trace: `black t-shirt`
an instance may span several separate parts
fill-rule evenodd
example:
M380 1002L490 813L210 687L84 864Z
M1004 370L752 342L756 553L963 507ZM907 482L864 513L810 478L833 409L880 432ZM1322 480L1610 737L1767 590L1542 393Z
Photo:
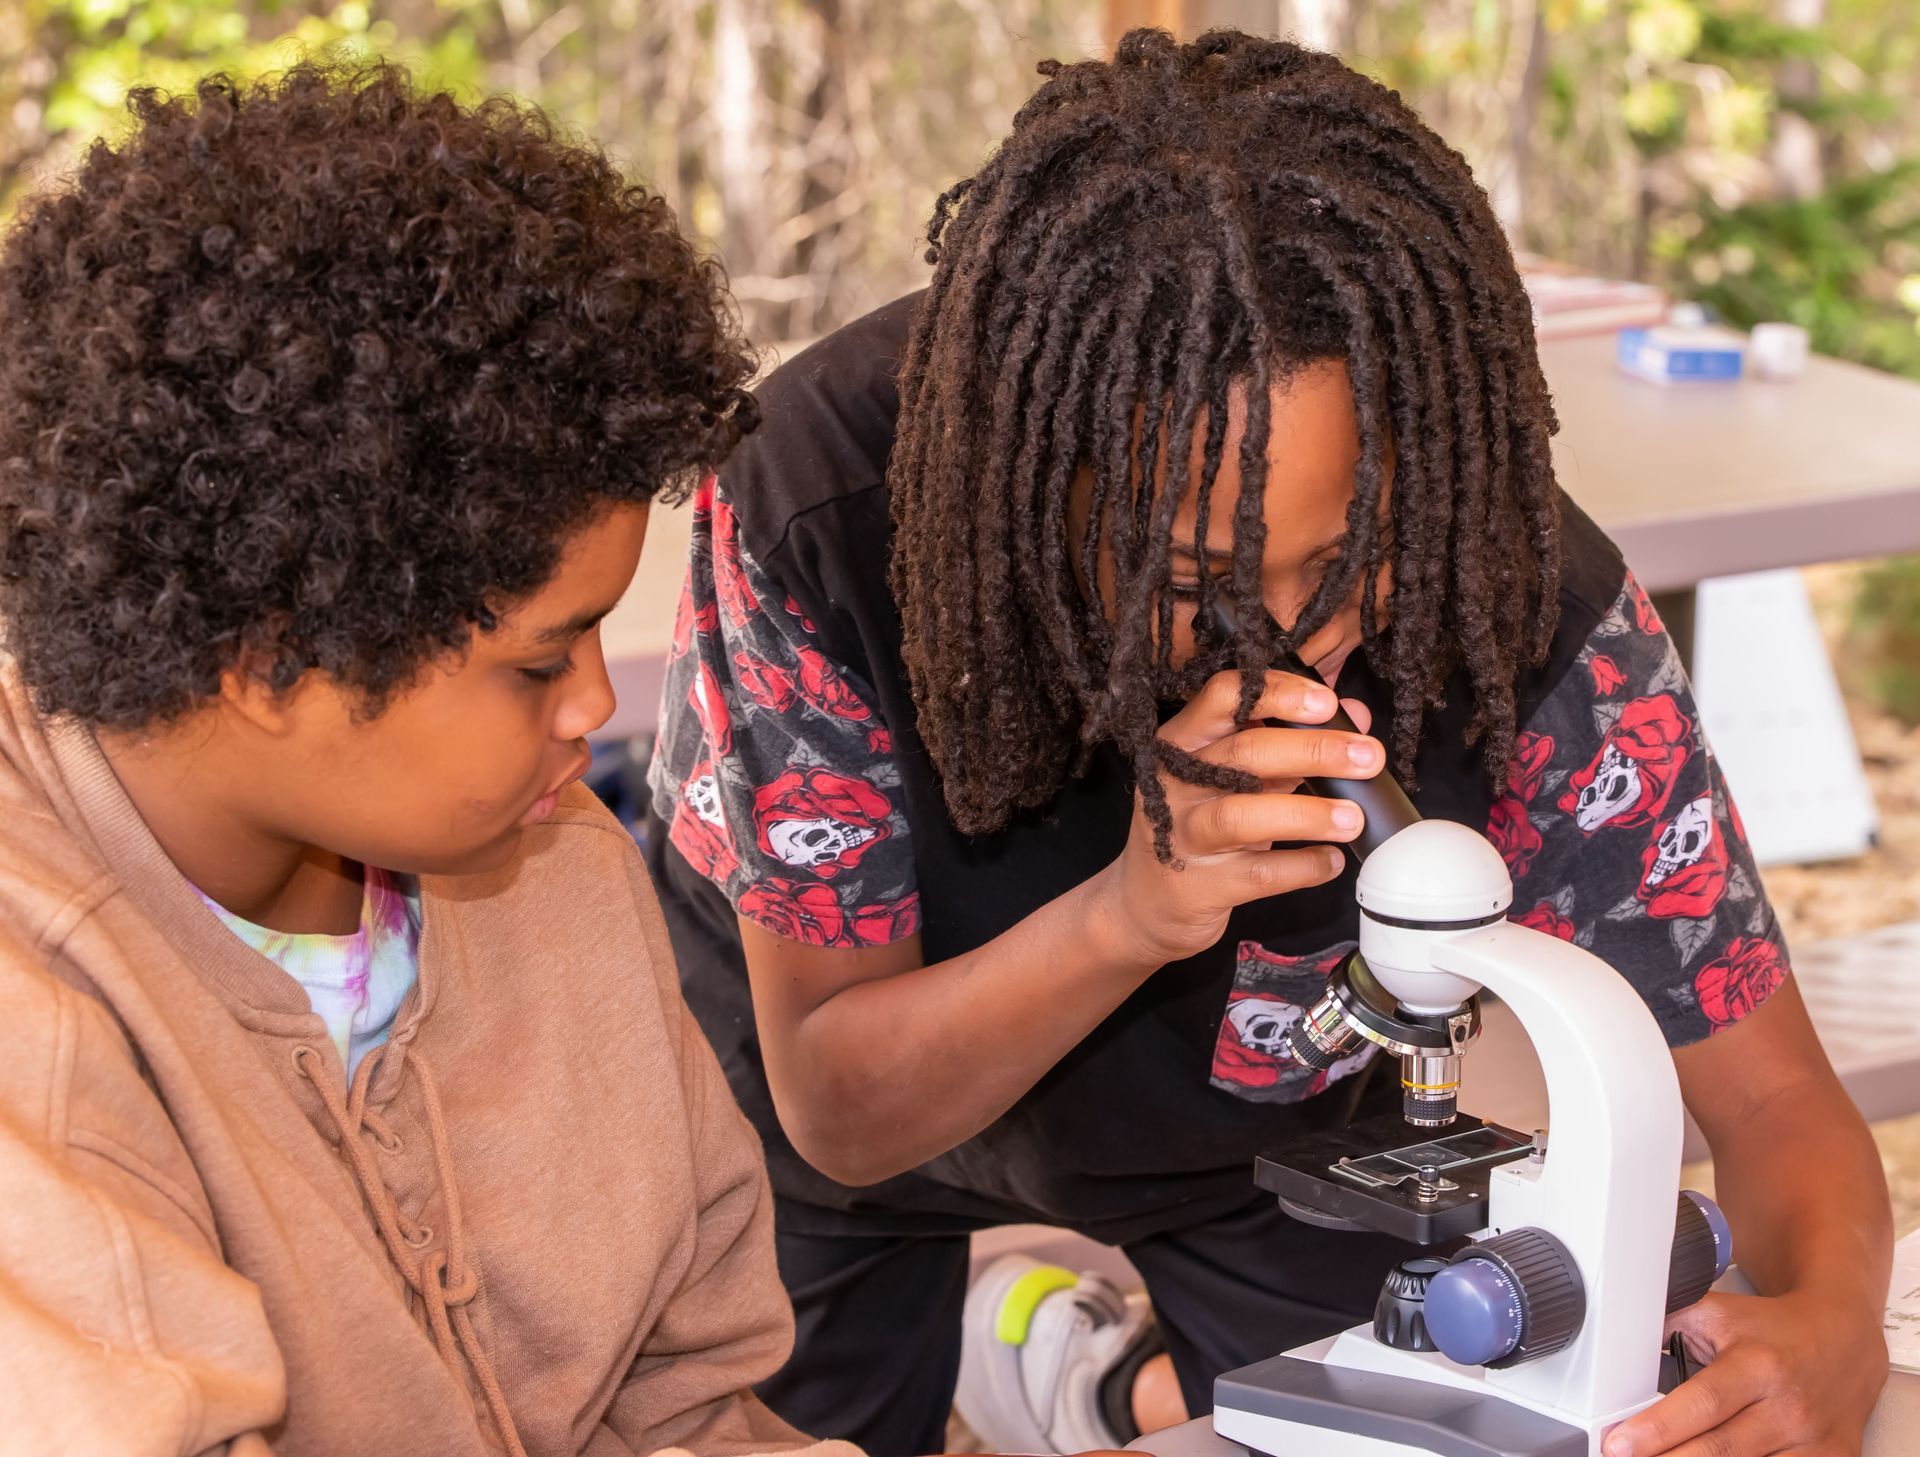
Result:
M838 1185L801 1160L779 1127L762 1065L735 915L812 945L879 945L919 930L929 964L978 947L1109 865L1128 836L1132 776L1109 748L1051 804L986 837L955 830L915 724L888 575L891 527L885 478L899 404L895 378L915 297L847 326L773 373L758 391L764 423L695 501L694 544L663 701L647 847L689 1000L764 1142L786 1225L822 1231L964 1228L982 1221L1045 1221L1120 1241L1210 1217L1246 1201L1254 1153L1292 1132L1342 1116L1346 1100L1330 1094L1365 1058L1317 1074L1286 1059L1281 1035L1358 935L1352 867L1335 883L1238 908L1215 947L1154 974L987 1130L913 1172L861 1190ZM1591 947L1636 984L1676 1046L1732 1023L1771 993L1785 973L1784 951L1670 643L1613 545L1571 501L1562 501L1565 566L1559 628L1547 663L1519 684L1521 747L1508 785L1491 785L1463 732L1473 696L1463 677L1428 724L1418 759L1419 811L1487 831L1516 875L1515 918ZM1377 736L1391 738L1391 695L1356 653L1338 687L1372 707Z

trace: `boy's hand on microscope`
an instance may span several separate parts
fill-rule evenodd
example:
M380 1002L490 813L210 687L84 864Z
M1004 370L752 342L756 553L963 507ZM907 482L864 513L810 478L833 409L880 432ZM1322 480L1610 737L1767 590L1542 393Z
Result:
M1202 762L1250 775L1263 787L1255 793L1187 783L1162 769L1160 776L1172 817L1173 866L1156 857L1153 826L1137 796L1128 844L1107 872L1114 915L1128 958L1156 966L1195 954L1217 942L1235 905L1332 880L1343 868L1341 844L1355 838L1364 826L1360 809L1349 801L1293 794L1304 778L1370 779L1385 767L1385 749L1371 737L1310 727L1265 727L1257 721L1270 718L1303 725L1323 724L1337 712L1335 693L1317 680L1270 671L1245 728L1235 728L1241 674L1229 670L1215 675L1160 732L1161 741ZM1364 704L1349 699L1344 706L1363 731L1371 722ZM1275 850L1275 842L1315 842Z
M1707 1365L1656 1404L1616 1427L1603 1442L1603 1457L1835 1457L1859 1457L1865 1427L1887 1377L1887 1355L1877 1309L1863 1312L1857 1302L1830 1299L1814 1291L1767 1297L1714 1293L1669 1319L1668 1330L1680 1333L1692 1358Z

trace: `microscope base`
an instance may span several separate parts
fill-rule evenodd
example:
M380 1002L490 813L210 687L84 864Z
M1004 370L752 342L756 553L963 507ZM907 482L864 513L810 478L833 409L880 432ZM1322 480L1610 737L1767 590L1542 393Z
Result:
M1638 1407L1581 1424L1531 1405L1488 1382L1486 1371L1459 1367L1439 1356L1396 1351L1376 1343L1363 1327L1223 1375L1216 1382L1213 1424L1216 1435L1269 1457L1407 1457L1416 1453L1443 1457L1598 1457L1602 1435Z

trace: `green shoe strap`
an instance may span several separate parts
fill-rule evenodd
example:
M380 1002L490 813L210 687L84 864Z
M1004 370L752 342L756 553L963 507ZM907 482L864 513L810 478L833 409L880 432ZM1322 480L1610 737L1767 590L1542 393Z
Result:
M1051 1293L1078 1286L1079 1276L1061 1266L1043 1266L1024 1273L1014 1281L1001 1301L995 1324L994 1336L1000 1343L1011 1346L1023 1346L1028 1336L1032 1318L1040 1303Z

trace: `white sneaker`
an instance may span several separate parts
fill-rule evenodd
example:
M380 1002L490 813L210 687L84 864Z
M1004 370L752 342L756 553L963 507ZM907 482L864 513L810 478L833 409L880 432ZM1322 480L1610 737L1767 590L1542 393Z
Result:
M1139 1435L1131 1414L1131 1389L1138 1367L1162 1345L1146 1296L1124 1296L1104 1277L1040 1263L1025 1255L1008 1254L987 1267L970 1288L965 1305L962 1363L955 1399L956 1411L990 1451L1002 1453L1065 1454L1122 1447Z

